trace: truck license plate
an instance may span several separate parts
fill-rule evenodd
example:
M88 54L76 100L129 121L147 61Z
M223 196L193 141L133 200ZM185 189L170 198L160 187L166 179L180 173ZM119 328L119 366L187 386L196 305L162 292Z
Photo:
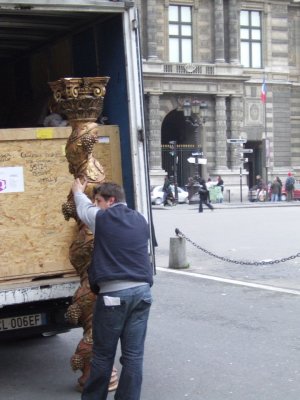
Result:
M42 314L34 314L32 315L26 315L0 319L0 332L11 330L28 328L42 325L43 323Z

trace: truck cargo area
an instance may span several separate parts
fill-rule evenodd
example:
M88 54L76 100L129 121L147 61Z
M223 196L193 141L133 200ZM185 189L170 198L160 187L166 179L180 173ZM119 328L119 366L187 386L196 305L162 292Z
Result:
M114 93L114 87L119 86L119 97L118 102L122 103L122 98L126 91L124 43L122 12L117 12L124 8L124 4L120 2L98 1L92 8L87 1L80 1L72 2L74 6L62 5L58 6L55 2L47 1L47 5L40 6L41 2L35 1L31 2L5 3L0 0L0 78L2 94L0 101L0 128L42 126L51 95L48 83L64 77L101 76L111 76L106 98L106 114L109 114L109 124L118 124L124 116L116 117L120 110L114 112L114 105L116 101Z
M0 0L0 85L2 93L0 99L0 255L0 338L53 331L63 331L71 327L66 320L66 312L79 285L75 270L69 259L69 246L74 243L78 228L75 219L65 221L61 210L62 204L66 201L73 179L65 154L65 145L72 131L70 126L45 126L45 119L53 110L52 92L48 83L64 78L109 77L102 115L98 117L97 138L93 152L105 171L105 178L124 185L128 206L141 212L150 222L151 218L146 143L144 139L143 101L136 15L132 2L83 0L9 1ZM18 189L8 191L5 181L6 175Z

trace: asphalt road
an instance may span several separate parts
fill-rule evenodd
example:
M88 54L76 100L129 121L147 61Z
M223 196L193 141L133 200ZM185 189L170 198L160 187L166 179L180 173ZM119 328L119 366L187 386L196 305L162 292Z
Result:
M213 211L205 209L203 214L198 214L196 205L179 205L175 207L156 207L153 211L154 222L158 244L156 251L156 258L157 266L164 268L169 266L169 243L171 237L176 237L174 228L179 228L183 233L199 246L217 255L239 261L261 261L280 260L285 257L293 256L300 252L299 237L300 203L296 202L294 206L269 207L265 206L245 208L237 208L233 205L230 207L226 205ZM277 286L285 288L300 290L300 256L286 262L270 265L251 266L226 262L206 254L186 241L186 248L187 260L190 265L189 271L226 278Z
M300 311L299 296L227 284L186 276L176 275L167 270L156 275L153 291L155 301L152 308L146 345L142 400L180 400L184 399L199 400L298 400L300 389L299 351L299 323L298 318ZM37 339L1 344L1 369L0 373L1 399L11 400L68 400L81 398L74 390L77 375L70 370L69 360L80 336L80 330L75 330L70 333L51 338Z
M248 258L255 254L256 259L285 256L298 251L297 225L295 221L299 220L300 208L286 208L280 212L275 209L269 213L260 209L253 212L235 209L206 212L199 215L191 205L175 210L154 210L154 217L159 246L157 250L158 271L153 288L154 301L150 317L145 356L144 382L141 400L298 400L300 391L299 344L299 265L296 259L284 265L273 267L253 267L225 264L206 255L199 257L198 250L190 246L187 251L191 266L190 270L177 272L167 268L169 238L177 226L202 244L219 253L236 257ZM71 372L69 360L81 336L81 329L76 329L69 333L50 338L33 339L0 344L1 364L0 374L1 400L63 400L80 399L80 395L74 389L79 374ZM252 224L258 224L265 232L259 234ZM210 280L216 276L220 277L220 281ZM281 232L281 226L285 226L285 232ZM237 279L242 283L236 284Z
M173 275L169 272L160 272L156 283L155 294L157 299L153 306L146 356L145 381L143 400L157 399L166 400L190 399L195 400L299 400L300 383L299 378L299 325L298 316L300 305L299 296L290 295L214 282L193 277Z

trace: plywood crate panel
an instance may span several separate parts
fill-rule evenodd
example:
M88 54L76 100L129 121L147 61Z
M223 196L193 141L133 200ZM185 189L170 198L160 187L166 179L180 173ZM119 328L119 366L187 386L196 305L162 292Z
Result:
M71 275L76 273L69 261L69 247L77 232L75 220L65 221L61 211L62 204L66 201L73 179L68 170L68 164L65 157L65 145L71 130L67 128L32 128L0 130L0 175L8 167L20 167L23 172L24 184L24 192L10 192L0 191L0 280L10 280L20 278L29 280L39 277L53 275ZM99 127L99 143L96 144L95 151L100 162L104 167L108 180L115 180L121 183L121 175L118 127Z

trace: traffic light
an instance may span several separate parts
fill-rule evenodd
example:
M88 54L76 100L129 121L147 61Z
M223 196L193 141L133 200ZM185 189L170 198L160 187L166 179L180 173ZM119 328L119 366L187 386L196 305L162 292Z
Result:
M169 141L170 149L170 150L169 154L173 156L176 156L177 149L176 145L177 147L177 142L175 141Z

